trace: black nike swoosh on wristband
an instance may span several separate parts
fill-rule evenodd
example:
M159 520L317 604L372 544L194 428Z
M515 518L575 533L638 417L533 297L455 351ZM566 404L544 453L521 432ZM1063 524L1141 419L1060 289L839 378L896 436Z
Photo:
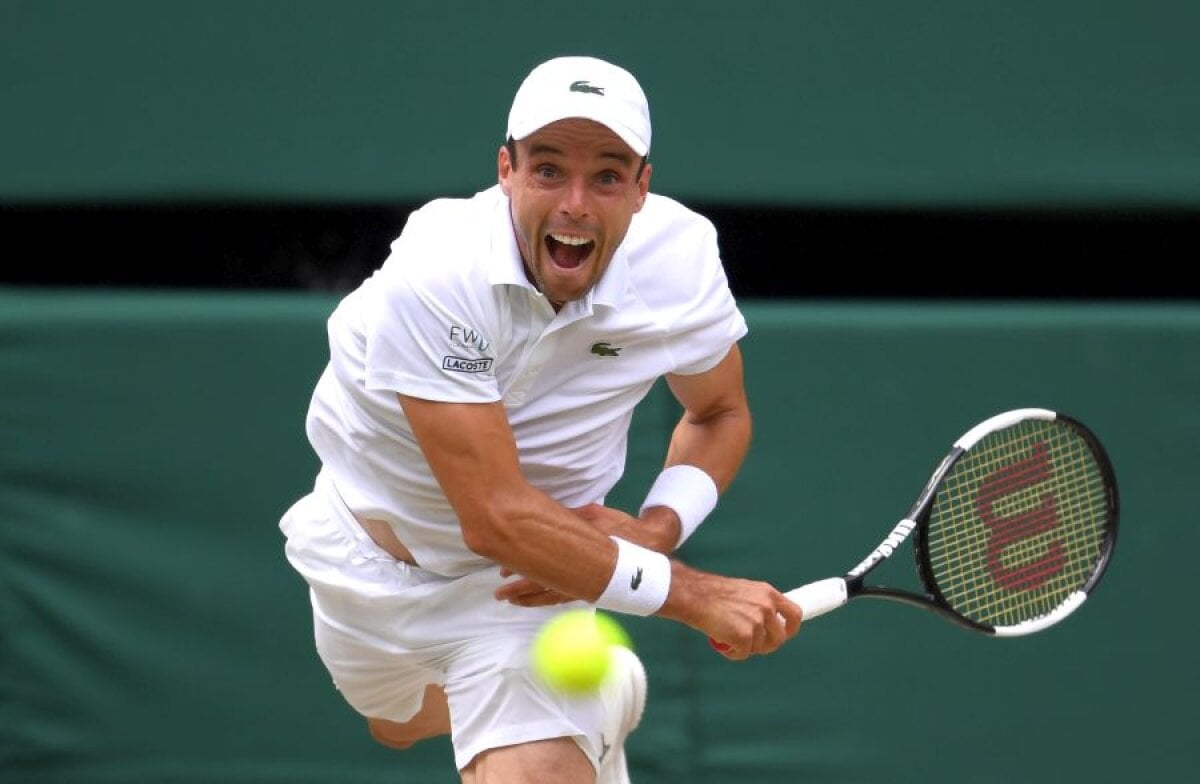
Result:
M637 567L636 571L631 580L631 589L637 591L642 581L643 574L643 570L641 567Z

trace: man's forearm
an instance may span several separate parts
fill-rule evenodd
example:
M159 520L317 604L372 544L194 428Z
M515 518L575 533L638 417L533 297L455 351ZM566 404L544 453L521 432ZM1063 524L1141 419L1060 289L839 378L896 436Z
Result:
M669 553L679 546L696 528L715 505L719 496L730 484L740 467L748 448L751 432L749 410L735 408L703 418L685 413L674 430L663 474L657 479L639 514L647 530L644 543L662 552Z
M741 466L749 446L752 430L749 408L741 407L718 412L703 418L695 417L686 412L674 429L665 462L666 466L683 464L695 466L706 472L716 484L720 492L724 492L733 480Z

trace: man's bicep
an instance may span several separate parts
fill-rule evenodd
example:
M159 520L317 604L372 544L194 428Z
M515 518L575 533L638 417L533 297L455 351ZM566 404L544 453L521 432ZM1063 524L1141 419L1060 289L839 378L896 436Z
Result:
M721 361L707 371L692 375L669 374L666 378L669 387L690 418L703 419L726 412L741 409L746 406L742 360L739 346L735 343Z
M433 473L463 524L469 524L489 512L493 492L497 489L516 488L522 481L514 438L502 403L463 403L434 401L398 394L399 402Z

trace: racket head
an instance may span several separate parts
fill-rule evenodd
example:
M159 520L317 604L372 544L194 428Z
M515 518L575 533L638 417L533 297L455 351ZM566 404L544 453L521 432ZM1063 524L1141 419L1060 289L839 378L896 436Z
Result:
M1096 435L1076 419L1045 409L1019 409L999 414L971 429L955 443L951 458L943 463L934 494L923 494L912 516L919 522L913 545L921 578L931 599L966 626L1001 636L1021 636L1048 628L1074 612L1095 588L1105 572L1115 546L1119 513L1117 483L1110 459Z

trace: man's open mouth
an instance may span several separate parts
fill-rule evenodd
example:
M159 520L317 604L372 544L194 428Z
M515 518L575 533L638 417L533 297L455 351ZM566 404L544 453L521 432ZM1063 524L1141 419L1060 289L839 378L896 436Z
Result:
M581 266L590 255L594 247L594 242L583 237L555 233L546 235L545 243L551 258L556 266L565 269L575 269Z

